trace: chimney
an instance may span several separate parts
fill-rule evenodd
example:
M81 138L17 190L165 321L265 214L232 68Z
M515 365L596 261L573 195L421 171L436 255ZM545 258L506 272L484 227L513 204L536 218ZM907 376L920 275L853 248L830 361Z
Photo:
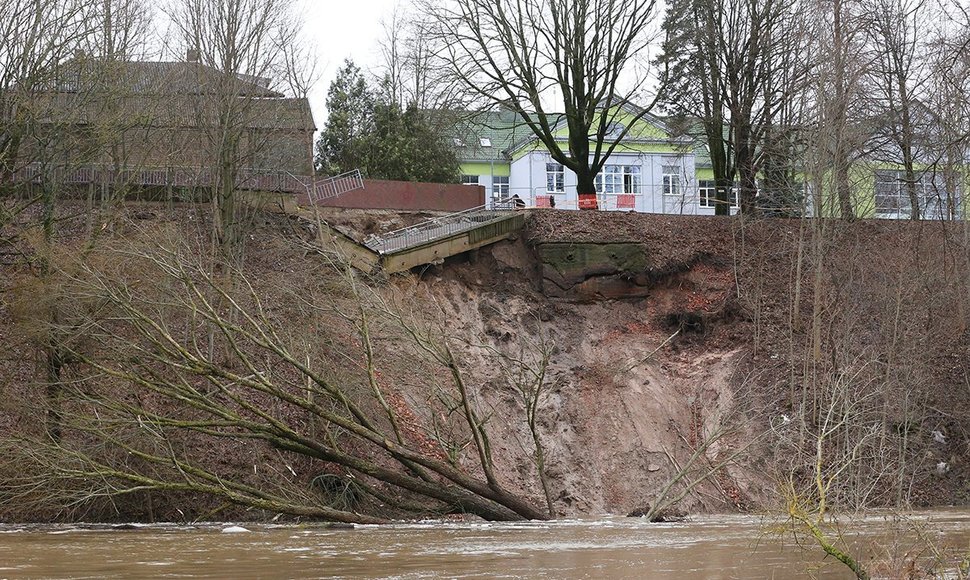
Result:
M196 63L200 62L200 51L197 49L188 49L186 53L186 62L192 63Z

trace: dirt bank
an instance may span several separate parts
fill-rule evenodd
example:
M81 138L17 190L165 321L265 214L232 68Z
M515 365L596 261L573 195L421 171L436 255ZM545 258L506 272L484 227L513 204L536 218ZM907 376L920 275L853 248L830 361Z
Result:
M796 438L813 437L823 408L854 397L867 403L846 414L846 422L880 421L880 435L859 445L864 457L850 461L833 450L826 461L852 463L846 468L866 483L846 484L839 499L851 505L905 502L921 505L965 503L970 499L970 432L962 418L970 409L967 346L967 233L962 225L874 221L810 223L791 220L744 221L717 218L536 211L520 239L481 250L471 261L456 260L422 275L427 286L465 330L506 342L546 336L557 346L552 361L555 379L543 420L557 496L568 511L624 513L653 501L661 488L709 441L698 463L710 468L743 451L722 473L683 498L685 509L739 509L770 504L780 476L800 471L787 423L797 416L807 421ZM509 425L500 439L520 442L526 434ZM838 446L864 435L845 432ZM695 465L687 479L705 473ZM487 359L475 365L487 370Z
M542 391L536 399L536 431L543 449L549 493L558 515L627 513L655 503L672 479L679 478L666 495L681 510L743 510L775 506L778 478L805 476L803 452L826 415L852 392L861 404L843 408L847 427L826 444L826 461L841 466L846 448L857 451L847 469L853 479L840 487L837 499L846 505L932 505L970 502L970 431L962 419L970 409L967 234L962 224L879 222L805 222L545 211L533 212L519 237L415 272L367 281L381 300L399 306L424 322L452 347L490 439L498 480L509 489L520 490L537 506L544 503L521 377L544 357ZM300 328L299 341L318 341L306 350L343 357L328 370L336 378L364 383L352 328L335 316L304 327L294 304L311 296L332 297L337 284L322 273L321 257L307 249L314 223L268 214L255 218L246 254L246 271L262 294L266 311ZM418 358L397 331L375 336L379 380L402 423L403 437L430 457L451 458L475 473L474 452L468 442L443 447L441 387L450 381ZM34 332L24 321L24 297L32 276L15 256L3 265L0 335L5 339L0 426L11 432L35 430L43 405L43 370ZM105 240L189 238L205 256L209 227L204 210L144 206L132 211ZM214 448L221 470L257 483L267 475L293 473L293 485L307 485L333 468L310 461L289 462L268 446L222 443ZM193 496L155 494L150 510L139 496L114 505L116 517L164 518L222 508ZM359 236L417 222L424 216L338 212L326 219ZM61 241L68 248L84 234L87 219L65 219ZM684 485L711 475L693 488Z

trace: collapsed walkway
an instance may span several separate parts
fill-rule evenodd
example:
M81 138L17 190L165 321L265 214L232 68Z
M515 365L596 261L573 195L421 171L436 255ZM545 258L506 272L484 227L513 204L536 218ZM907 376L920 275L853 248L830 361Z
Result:
M506 239L525 224L525 213L511 208L489 208L481 206L434 218L408 227L381 234L370 235L361 242L330 226L317 217L320 226L330 234L332 240L355 266L366 271L373 271L379 268L388 273L402 272L420 265L442 263L444 259ZM307 187L307 201L311 205L364 187L359 170L320 180Z
M379 235L372 235L364 240L363 246L374 253L383 270L390 273L404 271L420 265L441 263L444 259L506 239L525 224L525 213L520 211L491 210L483 206L435 218L415 225Z

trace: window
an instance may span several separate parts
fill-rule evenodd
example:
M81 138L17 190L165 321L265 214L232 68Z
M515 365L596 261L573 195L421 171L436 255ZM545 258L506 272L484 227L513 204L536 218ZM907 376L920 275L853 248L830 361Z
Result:
M909 218L912 214L911 200L905 172L892 170L876 170L874 187L876 212L877 217ZM959 206L960 201L959 188L953 192L948 192L946 182L955 180L947 180L945 175L940 173L923 173L917 175L914 185L922 219L944 219L950 217L950 208Z
M715 207L716 197L716 183L712 180L700 180L698 183L699 205L701 207Z
M562 193L565 191L564 180L564 169L562 164L556 163L546 163L547 191L552 192Z
M876 213L880 215L898 216L904 211L908 216L909 204L908 196L904 196L904 186L900 178L900 172L893 171L877 170L875 174L874 192L875 198Z
M663 195L669 195L673 196L682 195L682 193L680 182L680 167L664 165L662 168L662 189Z
M479 185L479 177L476 175L471 175L463 174L461 177L461 183L464 185Z
M929 198L924 206L924 219L958 219L963 216L961 211L962 203L962 194L964 178L960 172L953 170L943 170L939 172L934 171L929 181L930 182L927 194Z
M478 139L481 147L486 148L490 148L492 145L490 138L487 138L483 137Z
M624 165L605 165L601 171L595 178L595 185L597 192L607 194L637 194L641 193L641 168L638 166Z
M493 176L492 183L492 196L498 198L505 198L509 196L509 176Z
M699 203L700 207L704 207L713 208L717 206L716 195L716 182L713 180L702 180L698 182ZM733 186L728 195L731 207L736 208L739 204L739 194L737 186Z

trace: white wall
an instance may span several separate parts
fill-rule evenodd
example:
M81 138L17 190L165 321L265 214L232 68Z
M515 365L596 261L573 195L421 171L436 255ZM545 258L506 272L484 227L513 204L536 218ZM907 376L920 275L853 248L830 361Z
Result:
M678 154L644 153L637 154L615 153L609 158L608 165L639 165L641 172L641 192L636 199L635 211L646 213L689 214L714 214L713 208L700 208L694 167L695 161L693 153ZM525 155L511 163L510 194L517 195L529 206L535 206L537 197L548 195L546 188L546 164L554 161L547 152L537 151ZM556 207L564 209L578 209L578 198L576 190L577 179L573 172L565 170L565 192L555 196ZM681 196L664 196L662 192L663 165L677 165L680 169ZM628 209L615 207L615 196L601 195L600 209L606 210L631 211Z

